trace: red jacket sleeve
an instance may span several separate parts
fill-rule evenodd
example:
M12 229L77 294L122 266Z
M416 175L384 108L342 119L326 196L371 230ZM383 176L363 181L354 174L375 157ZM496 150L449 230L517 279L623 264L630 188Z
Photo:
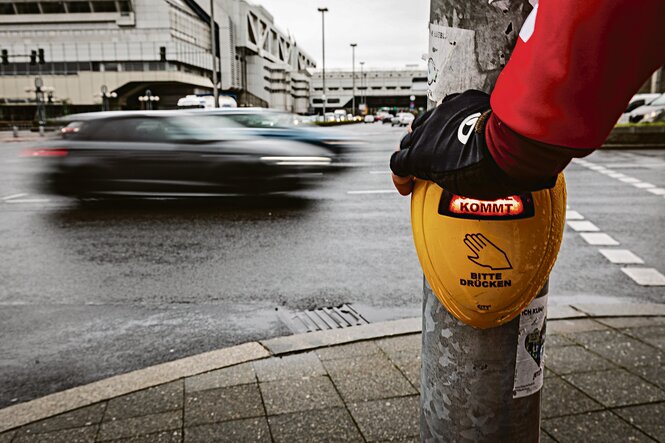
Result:
M665 64L665 0L541 0L523 27L513 54L499 78L491 97L492 117L487 124L488 147L497 164L511 175L519 176L558 172L574 157L586 155L601 146L633 95L657 68Z

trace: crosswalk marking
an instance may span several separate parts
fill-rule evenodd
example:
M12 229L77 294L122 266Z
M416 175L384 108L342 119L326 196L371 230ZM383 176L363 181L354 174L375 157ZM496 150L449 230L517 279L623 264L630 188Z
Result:
M625 268L621 268L622 272L623 272L638 284L642 286L665 286L665 276L657 270L653 268L647 268L627 267Z
M599 249L599 252L608 259L611 263L620 264L643 264L644 262L642 259L630 251L625 249Z
M621 244L609 235L604 233L580 233L580 235L589 245L600 246L615 246Z
M571 210L567 210L566 213L566 220L584 220L584 218L579 212Z
M600 231L600 229L590 221L568 221L567 223L570 228L577 232L593 232Z
M665 195L665 189L661 188L648 188L650 189L645 189L649 192L656 195Z

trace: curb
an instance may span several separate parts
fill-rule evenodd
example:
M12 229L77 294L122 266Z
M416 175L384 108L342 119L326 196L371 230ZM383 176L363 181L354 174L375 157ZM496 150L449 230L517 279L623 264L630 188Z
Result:
M52 394L0 410L0 433L56 415L183 378L247 362L320 348L367 340L417 333L421 332L422 318L416 317L377 323L338 330L323 331L279 337L258 342L252 342L208 352L130 372ZM555 305L548 307L548 321L596 319L611 317L665 317L665 304L627 303L607 304Z

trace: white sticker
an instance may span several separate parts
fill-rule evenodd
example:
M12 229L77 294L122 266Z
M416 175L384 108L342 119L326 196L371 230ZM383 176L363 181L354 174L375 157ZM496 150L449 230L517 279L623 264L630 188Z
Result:
M547 295L535 299L520 315L519 333L517 347L514 379L513 398L525 397L537 392L542 388L544 375L544 351L547 305Z
M486 74L479 72L475 52L475 31L441 25L442 24L430 23L429 53L428 66L428 98L437 103L447 95L473 88L481 88Z

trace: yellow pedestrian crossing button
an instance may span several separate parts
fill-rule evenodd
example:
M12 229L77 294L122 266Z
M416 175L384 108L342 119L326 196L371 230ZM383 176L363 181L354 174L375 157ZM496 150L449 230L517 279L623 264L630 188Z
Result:
M533 299L543 287L556 260L561 242L565 220L566 192L564 177L561 173L554 188L517 196L512 196L492 201L482 201L452 194L432 182L417 180L413 192L411 206L412 229L417 253L426 278L437 297L450 313L465 323L478 328L487 328L499 326L515 318Z

